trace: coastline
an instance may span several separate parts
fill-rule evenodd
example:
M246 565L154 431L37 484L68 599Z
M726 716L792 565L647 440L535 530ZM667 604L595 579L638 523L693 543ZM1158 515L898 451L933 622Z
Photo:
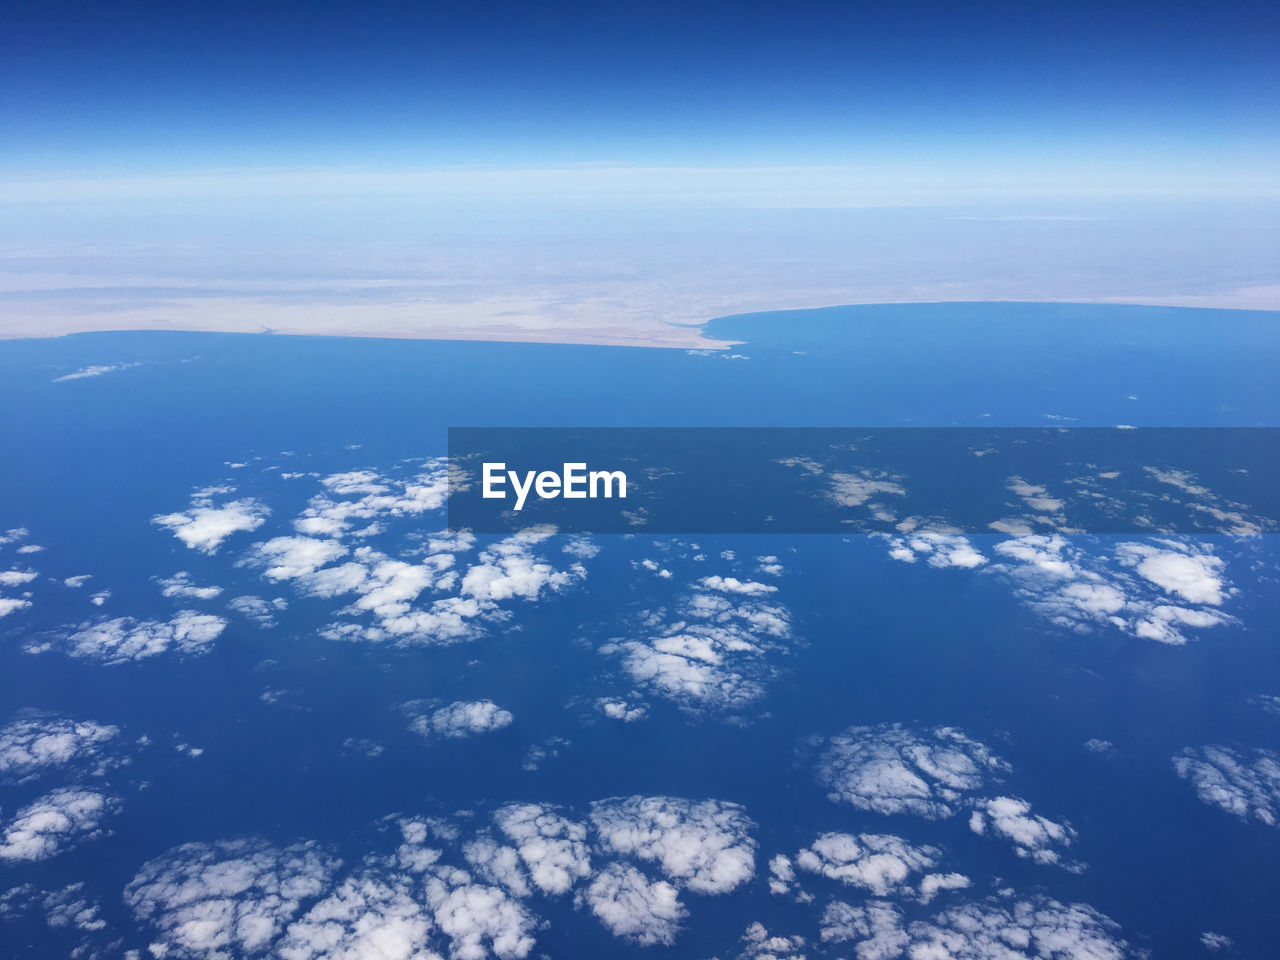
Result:
M583 315L585 304L574 304L561 319L536 310L498 311L491 304L447 305L412 303L363 305L247 303L240 300L186 301L173 308L146 307L0 317L0 340L43 339L86 333L161 331L165 332L232 333L295 336L555 344L720 351L733 348L744 341L707 337L706 328L717 319L737 315L892 304L996 303L1107 305L1266 312L1280 313L1280 285L1245 288L1219 294L1076 298L978 297L868 297L830 302L786 302L782 300L721 305L702 319L662 320L643 315L607 322Z

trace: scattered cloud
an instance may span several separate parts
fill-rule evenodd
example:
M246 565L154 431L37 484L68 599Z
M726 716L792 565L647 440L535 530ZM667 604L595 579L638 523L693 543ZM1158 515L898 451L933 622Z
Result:
M163 596L172 598L209 600L217 597L223 592L221 587L213 586L199 586L194 583L190 573L182 570L168 578L159 580Z
M71 633L52 642L30 642L23 648L29 653L42 653L56 646L72 657L100 660L108 664L116 664L153 657L171 650L189 654L203 653L224 630L228 622L221 617L186 610L177 612L169 621L140 621L130 617L123 617L82 624Z
M851 804L857 808L885 814L908 813L936 820L950 816L995 776L1009 771L1009 766L985 746L951 727L940 727L921 735L896 724L873 727L855 727L831 739L819 762L818 775L833 801Z
M905 923L901 911L891 903L874 899L856 907L837 901L829 905L823 917L821 935L825 942L854 943L857 960L887 960L898 957L967 960L1014 960L1018 958L1052 958L1056 960L1120 960L1137 955L1119 935L1117 924L1087 905L1062 903L1047 897L1017 898L1010 894L999 894L980 901L951 906L926 920Z
M413 718L409 726L412 731L425 737L434 736L458 739L500 730L510 725L514 719L512 714L488 700L475 701L457 701L429 712L414 713L419 709L416 703L404 704L404 710Z
M169 530L188 547L210 555L214 554L225 540L236 532L251 532L261 526L271 511L256 499L247 498L226 502L219 506L214 505L213 498L227 488L198 491L193 495L191 505L186 511L154 516L152 522Z
M282 598L278 598L268 601L260 597L251 595L242 595L234 598L228 602L228 608L253 622L261 628L268 629L276 626L276 614L288 608L288 603Z
M108 748L118 741L119 727L87 721L76 721L60 717L30 716L0 727L0 780L23 782L55 768L71 767L100 775L117 760L107 755Z
M647 708L642 704L634 705L625 700L618 698L600 698L596 700L596 707L608 718L629 723L643 719L647 714Z
M971 815L970 828L976 834L997 836L1012 842L1017 855L1045 865L1059 865L1075 871L1077 865L1062 861L1061 850L1075 843L1076 831L1067 823L1054 821L1033 813L1030 804L1020 799L1002 796L981 802Z
M102 835L101 821L119 809L119 801L95 790L68 787L55 790L17 811L12 819L0 827L0 860L17 861L35 861L47 859L65 851L75 844Z
M1178 776L1192 784L1197 795L1204 803L1215 806L1243 820L1254 818L1269 826L1276 826L1280 815L1280 755L1266 749L1255 749L1247 757L1225 746L1207 746L1198 748L1187 748L1172 760Z
M594 877L582 896L582 900L607 929L615 935L644 946L659 944L669 946L674 943L681 921L688 913L679 900L677 888L668 881L651 881L633 866L614 863L608 865Z
M90 365L70 373L51 379L54 383L70 381L95 377L110 373L124 370L139 366L139 362L129 362L106 365Z

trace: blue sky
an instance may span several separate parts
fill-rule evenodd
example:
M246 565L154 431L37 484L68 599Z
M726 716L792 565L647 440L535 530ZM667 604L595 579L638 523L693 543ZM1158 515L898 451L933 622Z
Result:
M170 4L19 3L2 16L6 50L0 61L0 169L24 176L58 172L132 174L232 168L425 169L453 166L514 168L594 162L624 166L835 165L1063 166L1135 180L1146 163L1194 177L1260 169L1277 146L1280 69L1275 56L1280 20L1273 5L1261 3L1099 4L793 4L616 2L529 4Z

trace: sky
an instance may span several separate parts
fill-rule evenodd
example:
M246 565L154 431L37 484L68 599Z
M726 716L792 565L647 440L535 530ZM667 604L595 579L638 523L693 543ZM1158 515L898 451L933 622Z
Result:
M6 4L0 72L0 171L24 179L71 173L115 176L251 168L327 170L522 169L590 163L619 167L835 167L1044 169L1131 181L1153 168L1192 180L1232 171L1262 180L1280 134L1280 71L1275 56L1280 20L1273 3L896 3L624 3L309 3L305 4L29 3Z
M683 3L512 3L100 4L17 1L0 12L0 337L134 328L456 337L689 346L687 326L732 313L864 302L963 300L1084 300L1259 309L1280 307L1280 109L1280 14L1267 3Z

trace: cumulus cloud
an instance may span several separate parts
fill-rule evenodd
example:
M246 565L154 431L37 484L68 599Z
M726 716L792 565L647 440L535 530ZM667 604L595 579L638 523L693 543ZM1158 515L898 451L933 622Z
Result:
M177 612L169 621L140 621L128 616L83 624L55 643L72 657L100 660L108 664L118 664L133 660L142 660L173 650L188 654L204 653L225 628L228 622L221 617L186 610ZM49 649L53 644L32 642L23 649L30 653L40 653Z
M1030 804L1020 799L1002 796L981 802L971 815L970 828L979 835L988 834L1006 839L1013 843L1017 855L1041 864L1062 866L1074 870L1076 865L1063 861L1061 851L1076 840L1076 831L1067 823L1054 821L1033 813Z
M863 890L880 897L906 892L917 894L910 877L922 874L937 864L941 852L934 847L914 845L897 836L880 834L852 834L832 832L822 834L810 845L797 852L793 857L779 856L770 861L770 891L776 894L795 892L797 871L818 875ZM935 877L930 886L930 897L938 890L940 881Z
M340 863L311 844L298 844L282 850L260 841L246 839L209 844L199 843L185 844L144 865L125 888L125 902L139 920L153 924L161 934L160 944L174 956L211 957L265 953L306 901L322 895Z
M1243 820L1254 818L1269 826L1276 826L1280 815L1280 755L1266 749L1256 749L1248 756L1223 746L1206 746L1198 748L1187 748L1172 760L1178 776L1190 783L1201 801L1219 808Z
M38 573L28 570L23 571L17 570L10 570L6 571L0 571L0 586L12 588L26 584L36 579Z
M929 919L904 924L902 914L893 904L874 900L859 907L833 901L824 915L821 931L824 942L854 943L857 960L889 960L896 957L966 960L1117 960L1140 955L1120 936L1116 923L1084 904L1065 904L1044 896L1019 899L1007 893L948 908Z
M885 537L890 546L890 557L905 562L914 562L920 557L924 557L930 566L941 568L955 567L962 568L975 568L987 563L987 558L972 545L968 538L960 535L924 531L904 537Z
M284 938L273 948L273 954L284 960L426 960L436 955L427 951L434 922L416 896L408 877L385 878L370 874L345 878L335 889L288 926Z
M17 611L30 607L32 605L30 601L24 598L0 597L0 617L6 616Z
M1220 605L1225 597L1222 573L1225 565L1221 559L1205 551L1194 551L1188 546L1172 541L1160 541L1159 545L1139 543L1123 543L1116 551L1117 558L1123 565L1133 567L1139 575L1168 593L1188 602L1199 604Z
M993 563L965 538L954 534L922 534L887 538L891 558L910 563L924 556L933 567L975 567L1007 584L1016 597L1057 626L1081 632L1109 626L1136 637L1175 645L1188 642L1189 632L1233 622L1219 607L1234 593L1224 574L1225 565L1208 544L1169 539L1118 543L1108 556L1092 539L1074 541L1058 534L1020 536L995 543Z
M905 496L906 491L900 482L903 478L879 472L864 470L857 473L836 472L830 475L830 485L828 495L836 504L847 507L862 506L872 499L883 495L898 496Z
M628 701L618 698L600 698L596 700L596 707L608 718L628 723L637 721L645 717L648 709L641 705L632 705Z
M734 577L711 576L702 578L699 582L702 587L722 592L754 596L764 595L776 592L778 588L776 586L753 581L742 581Z
M85 933L95 933L105 929L107 924L100 914L100 906L85 895L83 882L76 882L54 891L42 891L27 883L0 894L0 921L11 921L31 910L41 912L48 927L55 930L70 929ZM85 940L70 953L74 957L96 957L91 941Z
M758 572L770 576L780 576L784 571L784 567L777 556L771 555L763 555L756 558L759 565L757 568Z
M806 940L800 936L788 936L770 935L767 929L759 921L749 925L742 938L745 946L743 951L739 956L739 960L805 960Z
M1054 864L1076 872L1084 866L1062 860L1062 851L1074 843L1077 835L1071 825L1033 813L1029 802L1006 796L985 797L987 789L1011 772L1011 767L983 744L948 726L919 733L897 724L853 728L831 739L818 761L817 777L828 790L830 799L882 814L909 814L930 819L945 819L969 807L971 831L1011 843L1018 855L1041 864Z
M266 506L251 498L241 499L214 506L212 491L196 491L188 511L154 516L152 522L172 531L176 537L189 547L206 554L215 554L223 541L235 533L252 531L260 527L270 512Z
M669 946L674 943L681 921L688 913L679 900L677 888L667 881L651 881L633 866L614 863L609 865L595 876L581 898L603 925L615 935L645 946L660 944Z
M242 595L234 598L228 602L228 608L252 621L261 628L268 629L276 625L276 614L288 608L288 603L282 598L276 598L271 601L252 595Z
M341 543L331 540L302 536L282 536L254 545L241 563L263 567L263 577L273 581L296 579L312 573L336 559L346 555L349 551Z
M100 774L111 764L105 750L117 740L120 730L114 726L56 717L35 716L17 720L0 729L0 780L24 781L52 769L70 766Z
M484 600L500 601L515 597L536 601L545 591L558 591L585 575L585 571L576 565L569 570L558 570L549 563L537 560L531 553L531 548L554 535L554 528L542 526L530 528L503 540L481 552L478 563L468 569L461 582L461 594Z
M644 613L638 628L648 636L642 640L619 640L598 648L601 654L621 654L623 668L635 683L657 695L672 700L687 710L736 710L750 703L763 694L762 678L767 674L765 656L791 637L790 613L784 606L746 598L730 598L718 593L695 593L683 599L672 617L664 609Z
M457 701L429 712L415 713L420 708L414 703L404 705L406 712L413 716L410 726L412 731L423 736L438 736L455 739L469 737L502 729L510 725L514 719L512 714L488 700L475 701Z
M535 804L512 804L499 810L494 818L499 830L513 843L533 883L545 894L556 896L566 893L576 881L589 875L591 868L585 825L561 817L549 807Z
M669 880L698 893L724 893L736 888L754 875L755 842L751 835L754 825L739 805L714 800L696 801L667 797L635 797L601 801L593 804L590 816L604 850L654 864Z
M218 597L222 592L222 588L215 586L199 586L194 583L190 573L182 570L172 576L158 581L164 596L172 598L209 600Z
M118 801L98 791L76 788L59 788L18 810L14 817L0 828L0 860L17 861L34 861L47 859L63 852L75 844L102 835L101 821L119 809Z
M385 477L366 469L334 474L321 479L326 492L315 496L294 525L299 533L309 536L339 537L353 532L357 535L379 532L379 519L417 516L443 507L449 489L449 469L446 459L440 458L425 462L415 476L407 480ZM364 524L363 529L354 529L357 523Z
M1009 771L1008 765L985 746L951 727L940 727L920 735L896 724L873 727L855 727L831 739L818 764L818 778L828 788L830 799L862 809L887 814L908 813L932 819L950 817L959 805L985 786L993 776Z

